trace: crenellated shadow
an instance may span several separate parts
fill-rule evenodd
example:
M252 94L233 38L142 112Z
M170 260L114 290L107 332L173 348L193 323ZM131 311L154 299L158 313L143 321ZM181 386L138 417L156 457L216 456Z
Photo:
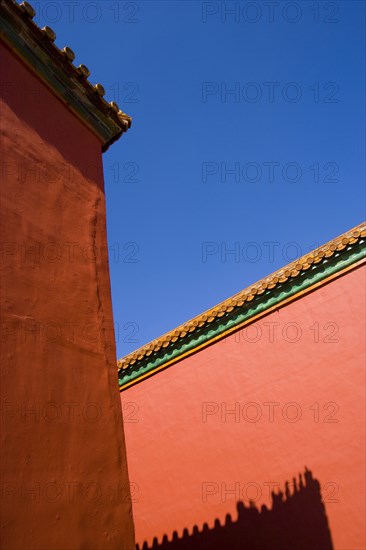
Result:
M180 538L175 530L170 541L165 534L160 544L156 537L151 547L145 542L141 550L317 550L332 550L333 546L324 505L322 501L319 481L313 478L311 471L305 468L304 477L300 474L298 482L293 478L293 492L286 482L285 493L280 492L276 494L272 491L272 506L270 510L264 505L259 511L253 502L248 508L240 500L237 504L238 517L234 522L229 513L223 525L216 518L214 527L210 529L206 523L200 531L195 524L191 535L186 528ZM136 550L141 549L138 544Z

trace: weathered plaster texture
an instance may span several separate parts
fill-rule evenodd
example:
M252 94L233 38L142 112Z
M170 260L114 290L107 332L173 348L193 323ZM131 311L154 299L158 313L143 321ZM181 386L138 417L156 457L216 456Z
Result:
M108 549L133 550L134 540L131 504L117 375L106 238L106 221L101 150L98 140L6 49L1 48L3 93L1 105L2 157L1 199L2 293L1 395L2 399L1 443L2 447L2 528L3 548L7 550L31 549L44 550Z

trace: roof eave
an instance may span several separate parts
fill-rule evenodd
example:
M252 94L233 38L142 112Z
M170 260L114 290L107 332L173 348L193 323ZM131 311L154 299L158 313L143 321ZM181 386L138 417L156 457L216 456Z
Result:
M130 128L132 120L129 116L121 111L115 102L109 103L103 99L104 89L100 84L93 85L88 81L89 70L84 66L75 67L72 62L75 56L70 48L66 47L61 51L54 43L55 35L48 26L41 30L32 20L35 13L32 7L26 1L20 5L13 0L2 0L1 7L1 18L0 37L3 42L57 97L64 105L88 127L90 131L99 138L103 151L107 150L109 146L117 140Z
M273 308L278 308L308 292L354 266L365 257L366 224L363 223L275 272L173 330L145 345L117 362L121 391L206 346L262 316L269 313Z

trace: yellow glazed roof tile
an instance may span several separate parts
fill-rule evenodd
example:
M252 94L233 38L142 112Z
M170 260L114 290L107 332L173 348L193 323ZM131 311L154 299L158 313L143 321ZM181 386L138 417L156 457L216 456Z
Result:
M363 223L356 227L323 245L311 252L294 261L277 271L244 289L238 293L169 332L152 341L126 356L117 361L118 371L123 370L148 356L154 351L158 351L163 347L168 347L171 342L175 342L189 333L203 326L207 326L217 318L223 315L227 312L231 312L236 307L241 307L244 303L252 300L256 294L261 294L267 289L273 289L278 285L285 282L290 278L298 277L302 272L309 269L313 263L318 263L324 259L333 256L336 252L344 249L348 245L356 244L361 238L366 236L366 223Z

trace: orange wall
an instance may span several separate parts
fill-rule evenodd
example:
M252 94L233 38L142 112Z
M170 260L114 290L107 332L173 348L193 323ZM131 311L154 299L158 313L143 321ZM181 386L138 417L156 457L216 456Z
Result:
M98 140L7 50L1 47L1 65L2 99L0 103L2 140L1 206L2 286L1 352L2 538L2 547L7 550L104 549L133 550L134 538L121 409L119 397L107 256L101 146Z
M365 308L364 293L364 267L359 267L261 319L256 323L189 357L122 393L122 398L130 476L133 490L136 537L138 544L168 534L169 539L175 529L181 535L184 528L202 527L205 521L212 527L215 517L224 520L227 512L236 518L235 501L253 499L257 506L270 503L269 485L283 489L285 480L290 480L307 466L320 482L335 549L365 549L364 501L365 467L364 430L365 381L363 320Z

